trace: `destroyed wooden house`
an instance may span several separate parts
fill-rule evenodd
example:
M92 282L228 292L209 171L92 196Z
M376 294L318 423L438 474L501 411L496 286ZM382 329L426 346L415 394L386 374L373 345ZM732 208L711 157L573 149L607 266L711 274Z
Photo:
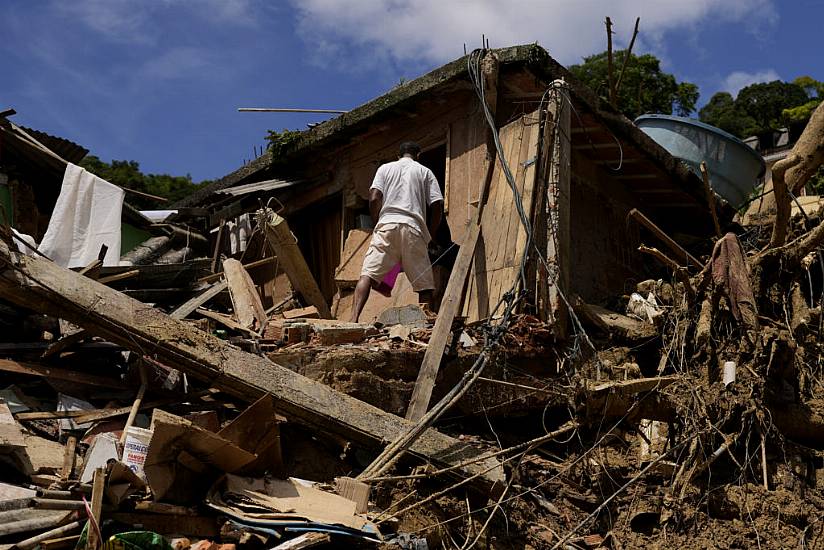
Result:
M753 251L766 248L758 233L739 239L718 229L732 217L703 181L575 79L540 47L532 45L474 52L306 132L284 138L262 156L180 202L113 272L63 268L39 254L23 254L4 224L0 246L0 316L13 312L20 328L0 335L0 542L28 548L97 548L100 540L167 548L205 550L304 548L331 543L343 547L469 547L481 541L486 548L617 548L715 543L715 534L745 548L754 533L777 548L788 541L821 542L821 454L820 365L821 288L805 287L815 246L794 220L781 271ZM403 276L389 298L373 295L361 323L347 323L352 290L370 234L366 193L379 164L394 159L400 142L416 140L443 188L449 235L440 243L450 258L439 265L440 303L435 314L421 309Z
M300 134L180 202L180 218L205 223L215 237L217 228L266 204L273 205L288 222L324 296L338 318L347 320L352 287L358 275L370 225L367 202L368 190L379 164L396 159L399 144L410 139L422 145L421 162L433 170L444 191L446 218L453 243L464 244L481 202L487 204L464 312L471 321L487 317L504 292L526 242L504 175L488 173L495 163L489 128L464 57L418 78L402 84L374 100ZM495 60L481 63L487 96L505 153L519 187L532 226L540 232L533 239L541 254L530 252L528 310L545 318L546 276L541 277L541 257L557 267L564 288L590 303L601 304L627 291L626 282L647 279L637 248L642 230L627 217L636 208L684 245L694 244L713 232L702 181L639 129L580 83L539 46L529 45L495 50ZM362 320L374 320L386 306L412 304L417 298L402 278L389 300L373 294ZM560 155L552 167L536 162L554 135L560 142ZM559 124L550 131L538 111L551 102ZM547 221L552 218L557 250L547 246ZM545 94L552 83L557 83L555 94Z

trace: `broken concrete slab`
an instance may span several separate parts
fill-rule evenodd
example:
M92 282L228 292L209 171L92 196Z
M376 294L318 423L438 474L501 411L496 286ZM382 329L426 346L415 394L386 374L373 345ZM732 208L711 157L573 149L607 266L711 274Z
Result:
M425 313L419 305L411 304L403 306L392 307L385 310L379 315L376 323L383 326L404 325L415 327L424 327L428 325L429 321Z
M0 243L0 259L9 267L0 278L0 296L23 307L70 320L96 335L142 354L151 354L159 360L188 374L209 381L211 385L246 401L252 401L270 392L276 400L278 411L290 419L323 433L332 433L375 450L409 429L409 422L333 390L324 384L310 380L262 357L244 352L238 348L106 286L58 266L43 258L19 255ZM467 443L461 442L429 428L410 449L409 454L447 467L480 455L481 451ZM504 472L495 459L475 462L455 471L464 475L480 474L477 480L487 486L504 480Z

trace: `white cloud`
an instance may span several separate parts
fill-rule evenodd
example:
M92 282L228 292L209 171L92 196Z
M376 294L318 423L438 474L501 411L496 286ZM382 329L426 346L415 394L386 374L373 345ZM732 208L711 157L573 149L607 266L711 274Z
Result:
M70 0L53 0L53 5L59 15L81 22L90 29L116 42L140 44L156 43L160 32L158 23L161 18L180 14L173 14L170 10L177 8L185 10L186 17L200 18L217 25L256 26L258 9L268 9L266 4L260 4L258 0Z
M140 77L152 80L191 79L200 76L213 65L207 53L200 49L188 47L180 47L167 50L157 57L148 60L140 69Z
M609 3L592 0L449 0L291 0L298 15L298 30L309 45L320 43L325 53L336 50L329 43L362 48L364 54L382 59L387 57L400 61L444 62L462 55L464 43L469 51L480 46L482 33L490 40L490 46L498 47L539 41L560 63L571 64L580 61L581 57L605 49L604 17L609 14L615 25L617 48L629 42L636 16L641 16L641 30L637 47L642 51L660 44L663 34L673 29L687 27L709 19L743 22L757 12L761 23L768 25L775 22L778 16L772 0L615 0Z
M767 69L755 72L735 71L725 77L722 84L721 89L728 92L735 97L740 90L745 87L755 83L770 82L782 79L774 69Z

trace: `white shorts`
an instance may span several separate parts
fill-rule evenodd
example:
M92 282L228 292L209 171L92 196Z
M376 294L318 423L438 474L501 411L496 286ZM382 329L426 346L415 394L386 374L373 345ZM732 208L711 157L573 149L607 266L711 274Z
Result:
M372 238L364 259L361 275L370 277L375 283L380 283L388 272L396 265L400 263L414 291L418 292L435 289L433 274L428 252L428 244L420 233L408 225L399 223L384 224L373 232Z

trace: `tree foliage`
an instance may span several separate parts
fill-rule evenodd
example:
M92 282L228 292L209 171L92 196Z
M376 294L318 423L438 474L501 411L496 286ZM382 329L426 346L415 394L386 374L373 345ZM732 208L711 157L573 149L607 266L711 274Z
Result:
M125 188L167 198L169 203L163 203L133 194L127 194L126 199L129 203L139 209L157 209L165 206L188 195L198 188L199 184L194 183L189 175L183 176L173 176L165 174L144 174L140 171L138 161L113 160L110 164L93 155L89 155L79 164L84 168L112 184Z
M639 55L630 54L625 73L618 91L616 107L631 119L646 113L676 114L682 116L686 116L693 112L699 96L698 86L688 82L678 82L674 75L661 71L660 59L650 54ZM569 67L570 71L599 95L605 98L609 96L608 71L608 56L607 51L586 57L583 63ZM625 49L614 52L614 77L617 82L626 53Z
M700 120L729 132L741 138L764 133L788 126L793 129L798 127L802 128L819 102L818 93L823 89L822 84L809 77L802 77L792 82L777 81L753 84L742 89L734 100L728 92L717 92L699 112Z

